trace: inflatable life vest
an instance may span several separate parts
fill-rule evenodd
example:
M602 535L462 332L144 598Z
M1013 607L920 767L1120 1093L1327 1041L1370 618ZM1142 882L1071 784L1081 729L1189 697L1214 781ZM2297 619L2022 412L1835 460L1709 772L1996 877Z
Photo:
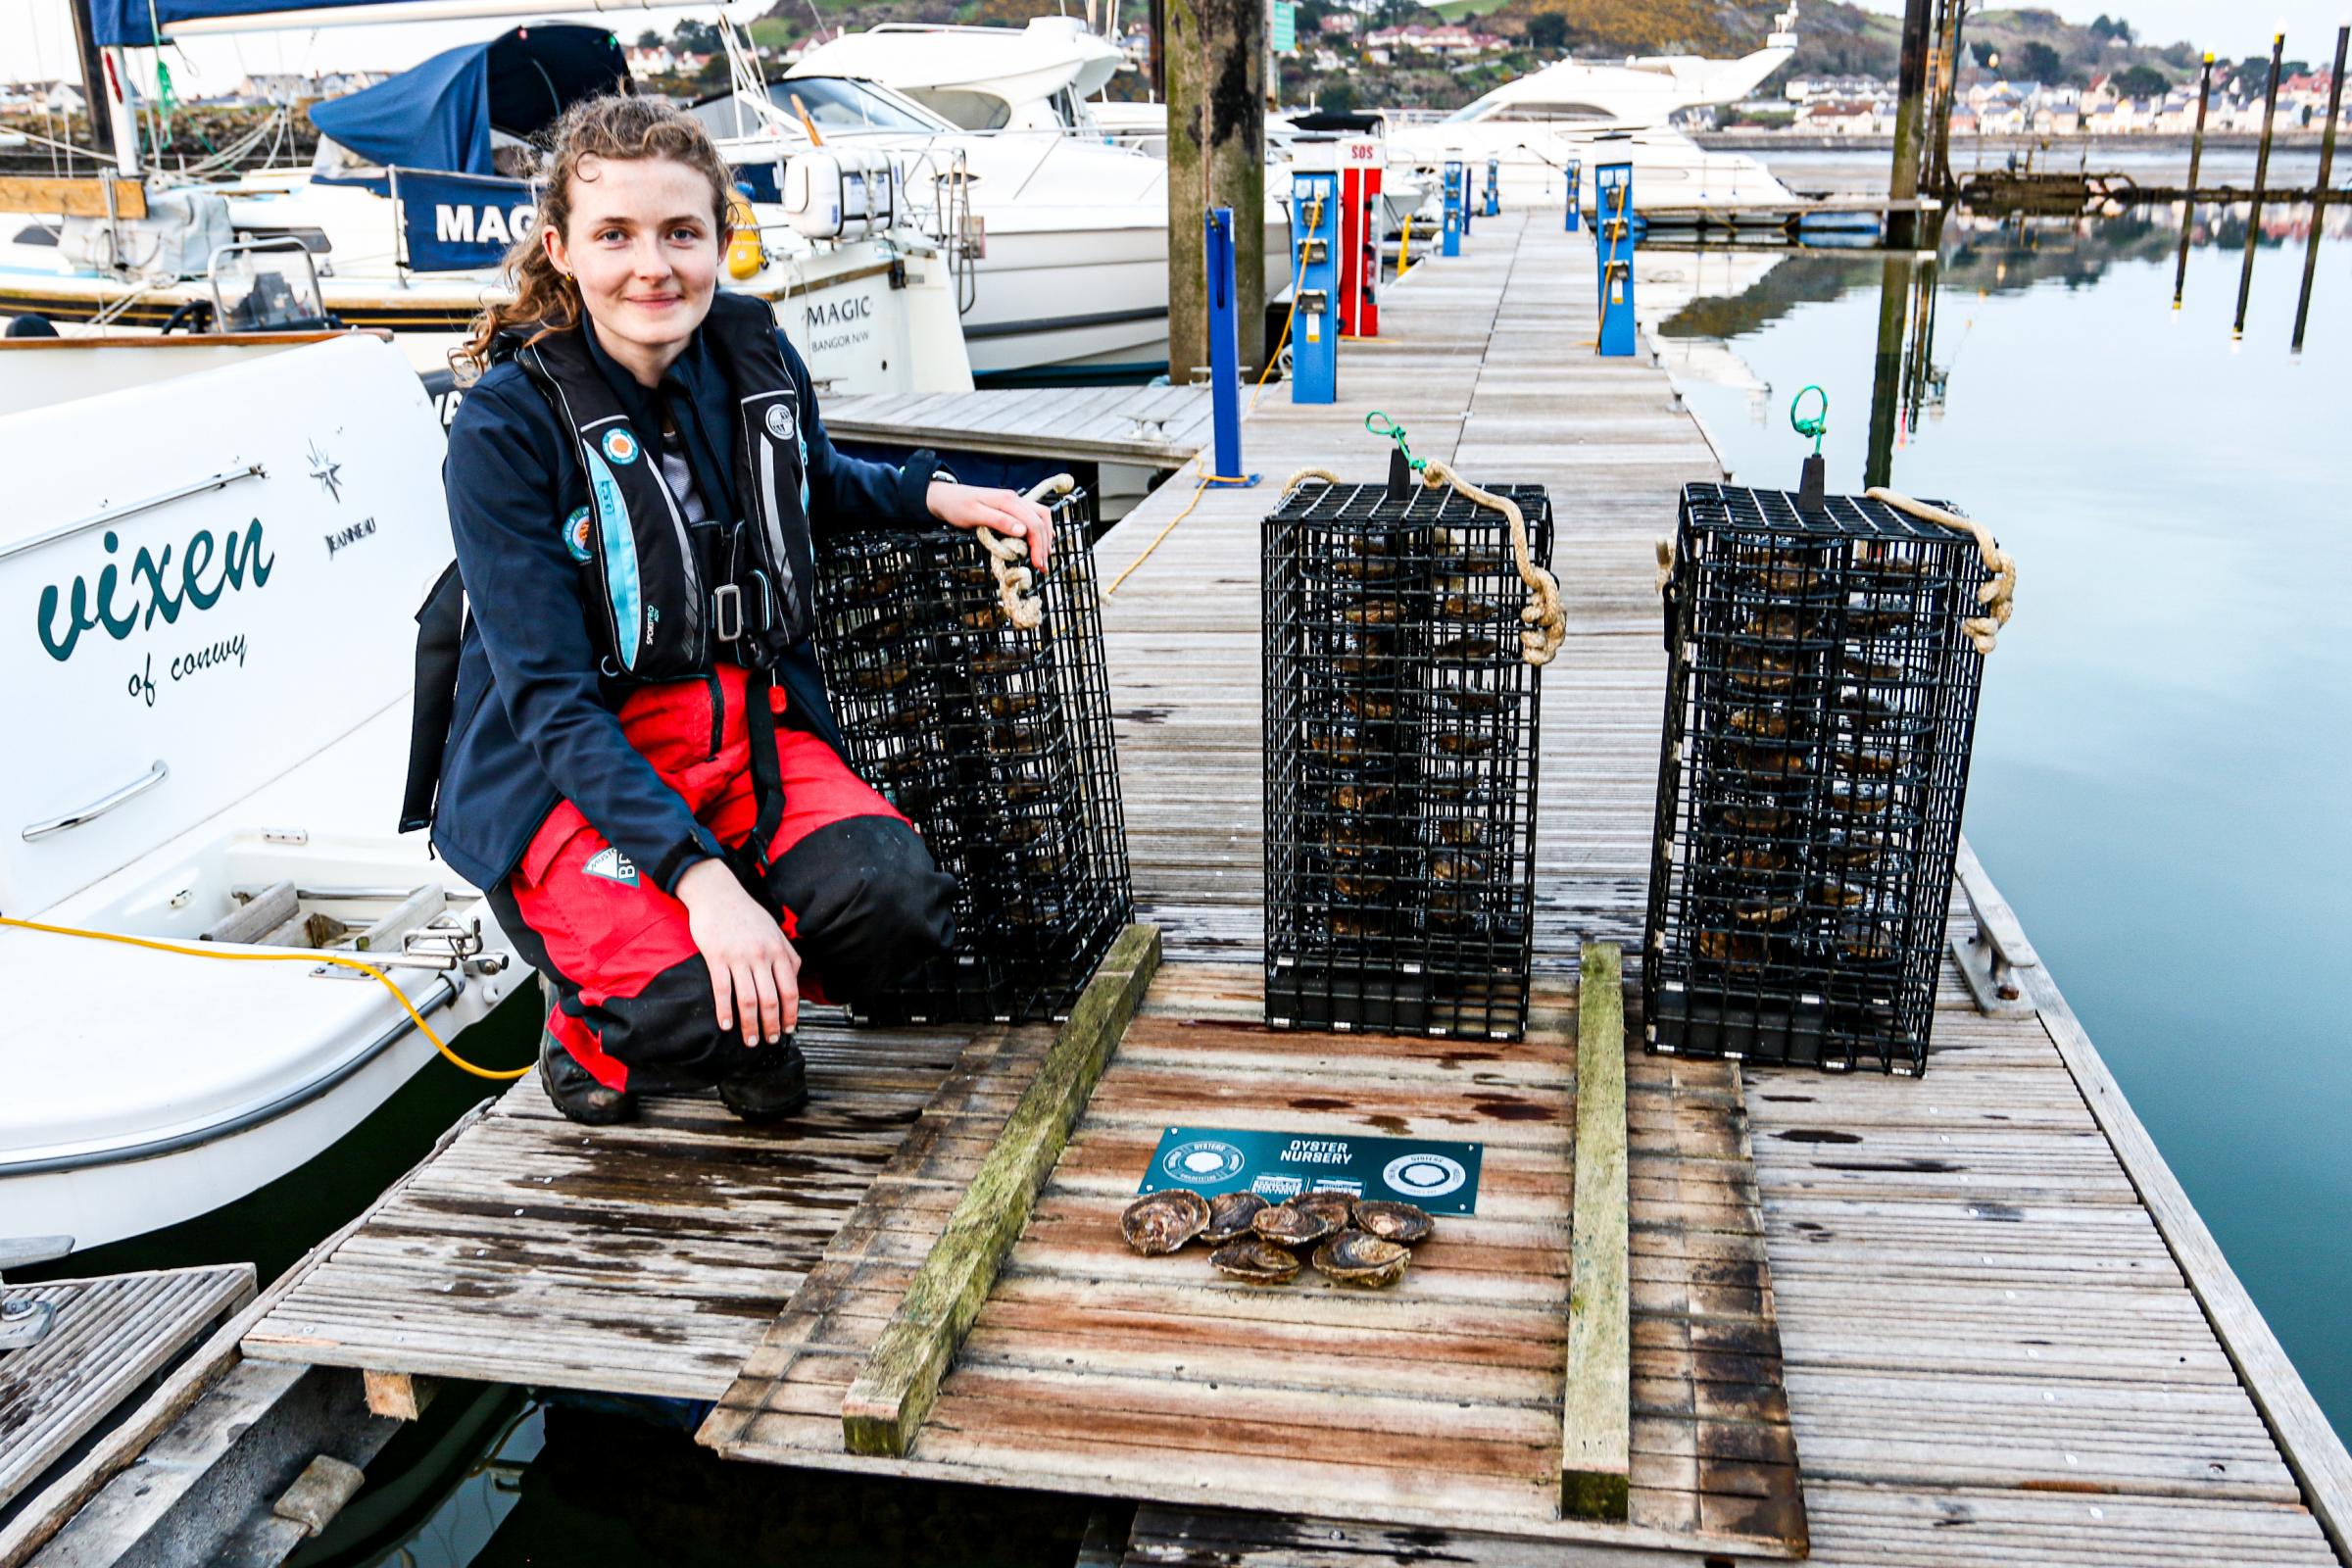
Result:
M609 678L655 683L706 674L718 657L760 670L808 636L814 623L813 565L807 510L806 448L796 390L774 337L774 321L761 302L722 293L715 297L702 330L725 376L737 411L729 460L743 523L706 555L619 399L595 365L581 331L562 332L519 350L515 359L572 433L588 490L588 507L570 522L595 579L591 627ZM714 516L724 497L704 497Z
M783 811L770 706L765 697L777 661L814 626L813 560L808 514L807 445L795 384L776 342L773 318L761 301L720 292L701 328L726 379L736 412L730 451L733 484L743 514L730 527L721 515L725 496L702 497L717 528L692 526L578 330L558 333L515 350L514 357L573 437L589 499L565 524L573 555L591 578L589 627L606 679L664 683L708 674L720 658L747 667L759 696L749 705L755 795L760 805L758 842L764 845ZM429 824L451 719L464 622L464 589L453 564L421 608L410 765L402 830Z

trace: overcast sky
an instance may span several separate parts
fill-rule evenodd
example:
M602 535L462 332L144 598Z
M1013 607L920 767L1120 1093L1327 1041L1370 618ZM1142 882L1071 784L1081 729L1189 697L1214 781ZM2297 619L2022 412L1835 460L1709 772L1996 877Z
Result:
M182 94L225 90L250 71L407 67L442 49L492 34L501 23L481 21L384 26L346 26L300 32L276 30L192 40L166 54ZM2126 14L2144 40L2159 43L2186 39L2230 59L2267 51L2271 30L2284 24L2289 56L2320 64L2331 57L2333 33L2352 0L2036 0L2072 20L2086 21L2103 12ZM0 79L76 75L65 0L0 0ZM628 41L649 26L664 33L680 18L713 12L708 0L702 5L608 15L601 19ZM737 0L736 15L746 20L766 10L763 0ZM1900 12L1901 0L1861 0L1875 10Z

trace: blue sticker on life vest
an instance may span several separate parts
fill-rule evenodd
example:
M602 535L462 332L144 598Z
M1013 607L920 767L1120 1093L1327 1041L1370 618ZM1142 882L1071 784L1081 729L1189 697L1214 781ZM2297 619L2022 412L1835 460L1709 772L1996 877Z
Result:
M806 436L796 436L799 464L799 500L803 518L807 519L809 514L808 457Z
M565 520L563 531L567 551L576 562L584 564L592 559L590 510L584 506L574 510Z
M635 545L627 509L614 475L593 450L587 454L590 487L604 548L606 585L618 646L615 651L623 668L633 669L642 643L642 594Z
M639 454L639 444L631 431L624 427L616 426L606 432L601 441L602 448L607 458L613 464L624 466L634 462Z

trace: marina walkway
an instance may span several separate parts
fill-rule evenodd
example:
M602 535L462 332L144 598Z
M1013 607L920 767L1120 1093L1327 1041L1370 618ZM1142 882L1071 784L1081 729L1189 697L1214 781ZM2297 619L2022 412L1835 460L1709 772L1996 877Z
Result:
M2339 1559L2297 1485L2303 1474L2340 1547L2352 1478L2343 1450L2045 974L2031 981L2035 1016L1999 1020L1976 1013L1947 959L1932 1070L1922 1081L1751 1069L1744 1084L1814 1561L1838 1564L2149 1563L2321 1564ZM1478 222L1459 259L1429 261L1384 295L1381 340L1344 346L1337 407L1296 408L1273 387L1244 431L1247 466L1268 481L1254 490L1211 489L1109 600L1105 620L1140 915L1162 923L1171 959L1254 956L1260 943L1258 526L1283 476L1309 464L1371 482L1385 472L1385 446L1360 427L1372 407L1404 424L1416 454L1445 458L1472 480L1549 485L1570 637L1544 678L1537 965L1573 969L1580 940L1617 940L1638 959L1656 777L1664 662L1651 544L1673 532L1680 486L1724 476L1705 435L1647 358L1598 360L1592 238L1558 232L1544 214L1509 212ZM1434 1543L1426 1533L1146 1506L1135 1528L1129 1562L1278 1565L1427 1560L1535 1561L1500 1544ZM1101 577L1115 581L1191 496L1180 475L1102 541ZM1688 1395L1635 1383L1636 1432Z
M1648 359L1596 359L1592 245L1546 215L1508 211L1386 293L1382 339L1346 346L1337 407L1299 409L1269 387L1245 436L1259 487L1196 492L1181 472L1102 539L1103 610L1139 918L1161 926L1167 960L1077 1130L908 1462L838 1454L840 1389L1046 1058L1053 1028L809 1032L816 1110L791 1129L744 1129L707 1100L661 1101L641 1126L593 1133L559 1120L528 1079L461 1129L236 1330L249 1358L363 1370L388 1409L428 1374L716 1400L761 1456L1144 1498L1130 1536L1087 1561L1259 1568L1406 1564L1716 1563L1801 1550L1836 1565L2325 1564L2341 1560L2352 1465L2045 973L2029 971L2027 1016L1980 1015L1947 961L1931 1072L1917 1081L1633 1057L1627 1074L1633 1518L1613 1536L1558 1528L1524 1487L1558 1482L1559 1379L1547 1335L1566 1316L1562 1122L1576 1087L1557 1033L1494 1051L1462 1075L1439 1044L1269 1034L1251 1009L1261 934L1258 523L1298 466L1379 479L1387 450L1361 423L1377 408L1473 480L1549 485L1570 638L1544 679L1537 954L1540 1010L1564 1014L1585 942L1619 942L1639 961L1665 664L1651 557L1686 482L1723 477L1707 438ZM1403 1396L1344 1385L1348 1348L1314 1342L1357 1319L1306 1290L1255 1310L1303 1373L1287 1389L1253 1337L1248 1380L1186 1350L1179 1316L1214 1333L1225 1310L1104 1240L1153 1128L1234 1081L1270 1097L1246 1108L1337 1135L1461 1122L1488 1072L1519 1101L1476 1133L1498 1149L1495 1234L1519 1235L1490 1266L1430 1255L1433 1290L1351 1303L1418 1311L1435 1360L1468 1274L1495 1296L1482 1389L1451 1397L1431 1373ZM734 1402L746 1358L763 1356L764 1402ZM1264 1467L1331 1453L1355 1491L1321 1489L1332 1466ZM1409 1080L1422 1094L1375 1113L1371 1093ZM103 1495L143 1490L134 1468Z

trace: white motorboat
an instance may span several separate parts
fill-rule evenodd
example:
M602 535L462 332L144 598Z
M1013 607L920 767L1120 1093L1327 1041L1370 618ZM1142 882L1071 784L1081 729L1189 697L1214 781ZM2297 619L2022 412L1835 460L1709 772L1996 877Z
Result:
M535 215L529 183L502 175L511 150L547 127L567 104L626 81L625 61L608 29L551 24L515 29L443 53L384 82L310 110L325 140L312 169L267 171L203 182L153 173L109 194L98 180L14 180L11 192L52 210L0 214L0 315L37 314L66 329L297 328L325 322L390 328L420 371L444 371L472 316L501 290L499 260ZM757 235L729 252L728 286L765 298L820 381L844 391L953 391L969 389L952 256L920 230L747 203Z
M1059 119L1061 112L1087 113L1080 93L1101 63L1080 34L1040 22L1022 29L897 26L851 34L810 50L783 79L700 107L730 160L746 170L794 155L811 124L829 149L865 148L897 162L912 211L936 235L968 235L963 329L977 378L1130 378L1166 369L1166 165ZM1270 297L1289 286L1287 180L1269 180L1263 214L1265 286ZM960 53L998 73L953 74L940 63ZM959 108L977 124L966 125L937 111L937 103Z
M1392 115L1391 145L1428 171L1456 158L1468 164L1473 192L1482 189L1487 161L1498 158L1498 195L1516 206L1564 200L1563 172L1571 161L1582 163L1581 207L1592 211L1595 169L1602 164L1631 163L1637 214L1653 207L1687 212L1788 209L1798 199L1754 157L1704 150L1669 122L1679 111L1744 100L1794 55L1796 9L1781 13L1764 48L1728 63L1691 56L1630 57L1614 64L1566 59L1504 84L1440 121L1411 122Z
M0 1238L63 1235L84 1249L174 1224L238 1199L327 1150L436 1055L407 1008L452 1039L528 978L478 893L430 858L420 835L396 835L410 729L415 606L452 555L439 473L444 438L417 377L376 334L17 340L0 343L0 464L12 477L12 507L0 526L0 594L35 632L8 644L12 767L0 773L0 911L15 920L196 948L214 958L1 924ZM333 956L379 964L407 1006L374 978L327 962Z

